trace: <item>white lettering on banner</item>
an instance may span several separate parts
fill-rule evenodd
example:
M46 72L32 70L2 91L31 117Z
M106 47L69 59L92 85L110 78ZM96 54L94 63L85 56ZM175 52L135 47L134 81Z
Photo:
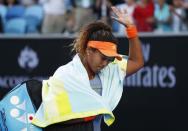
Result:
M142 44L143 55L145 62L149 61L150 49L150 45L148 44Z
M152 87L157 88L155 87L167 88L171 88L175 87L176 81L175 72L175 68L173 67L165 68L167 67L160 67L156 65L152 67L145 67L139 71L135 74L125 79L124 84L126 86L139 87L143 87L148 88Z
M124 81L124 86L129 87L135 87L152 88L174 88L176 84L176 69L175 67L171 65L172 66L160 66L156 64L153 65L145 66L135 74L126 78ZM143 50L144 61L147 62L149 61L150 52L151 46L150 44L143 44L142 48Z
M3 76L5 77L0 76L0 88L14 87L15 86L18 84L22 83L24 81L31 79L40 80L40 81L44 80L48 78L46 75L46 77L44 76L38 76L30 78L31 77L25 76Z

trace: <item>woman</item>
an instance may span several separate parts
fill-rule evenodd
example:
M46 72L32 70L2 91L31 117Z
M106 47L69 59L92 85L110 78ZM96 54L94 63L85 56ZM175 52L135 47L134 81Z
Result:
M156 26L155 32L167 32L171 31L171 19L172 21L171 17L169 5L167 4L165 0L158 0L155 6L154 14L154 18Z
M116 39L113 35L110 27L102 22L91 23L82 30L79 36L75 41L73 50L77 53L71 62L63 66L59 67L52 77L48 80L43 82L42 95L43 102L36 113L32 123L40 127L45 127L45 130L60 130L67 131L72 130L81 131L100 131L101 118L104 117L104 120L107 125L111 125L114 121L114 117L112 112L117 105L122 95L123 83L124 77L132 74L139 70L143 65L143 59L141 45L137 33L136 28L130 20L129 16L114 7L112 7L113 12L118 16L112 18L125 26L129 41L129 57L126 59L117 53L117 49L116 45L117 43Z
M187 31L187 22L186 15L186 11L184 7L184 1L182 0L173 0L172 2L172 6L170 8L172 15L172 31L174 32Z
M133 17L135 21L135 23L139 32L152 32L154 28L153 26L154 24L154 4L152 0L141 0L137 5L135 8L135 9L133 13Z
M44 12L44 18L42 26L42 33L47 34L58 33L62 33L65 28L66 30L66 16L67 18L66 9L65 1L63 0L39 0L39 3L43 6Z

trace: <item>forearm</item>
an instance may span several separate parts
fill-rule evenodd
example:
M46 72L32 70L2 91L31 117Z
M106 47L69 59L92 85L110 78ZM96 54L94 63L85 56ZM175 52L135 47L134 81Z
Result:
M133 38L129 39L129 59L133 61L137 62L141 64L143 64L143 55L142 50L141 43L138 37Z
M129 56L127 70L127 75L130 75L134 73L140 69L142 66L143 68L144 62L143 56L141 43L138 36L137 35L134 37L128 38L129 40Z

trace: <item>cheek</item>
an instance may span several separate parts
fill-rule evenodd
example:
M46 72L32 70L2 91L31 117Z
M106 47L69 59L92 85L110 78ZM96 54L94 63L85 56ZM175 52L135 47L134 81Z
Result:
M101 62L100 57L96 56L97 55L92 55L89 59L90 66L93 67L99 66Z
M91 65L94 66L98 65L99 61L97 57L92 57L90 60Z

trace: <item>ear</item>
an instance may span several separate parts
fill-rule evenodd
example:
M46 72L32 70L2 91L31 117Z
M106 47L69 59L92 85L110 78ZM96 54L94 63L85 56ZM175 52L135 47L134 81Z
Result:
M86 49L86 53L89 54L90 54L94 51L90 48L88 46Z

